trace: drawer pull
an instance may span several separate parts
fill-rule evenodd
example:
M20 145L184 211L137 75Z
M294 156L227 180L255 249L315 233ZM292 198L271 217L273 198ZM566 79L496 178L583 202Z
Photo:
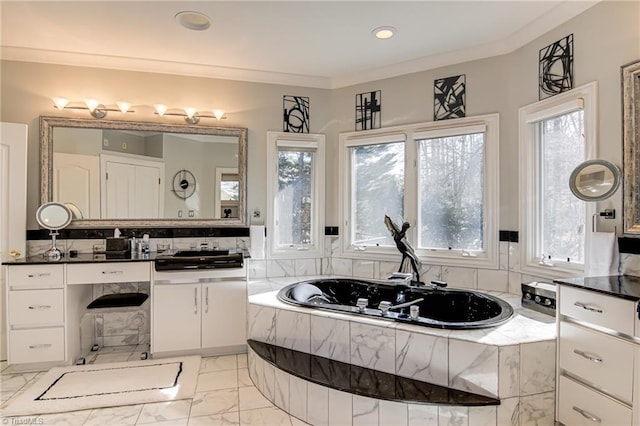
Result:
M45 273L42 273L28 274L28 277L31 278L35 278L46 277L51 276L51 273L49 272Z
M575 302L574 305L578 307L580 307L586 310L597 313L603 313L603 310L599 308L590 306L580 302Z
M601 423L602 421L601 419L586 411L575 406L572 406L573 410L577 412L583 416L585 418L593 422L597 423Z
M596 355L592 354L576 349L572 351L576 354L581 356L586 359L595 363L599 363L603 362L602 358Z
M53 307L50 305L32 305L28 307L28 309L33 310L41 310L50 309Z
M29 348L32 349L44 349L49 348L53 345L51 344L38 344L34 345L29 345Z
M120 270L116 270L114 271L102 271L102 274L109 275L122 274L125 272Z

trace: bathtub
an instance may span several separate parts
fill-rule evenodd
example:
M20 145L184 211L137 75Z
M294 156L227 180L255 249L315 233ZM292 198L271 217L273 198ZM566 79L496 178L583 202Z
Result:
M373 281L341 278L335 279L326 278L304 281L289 285L281 289L277 296L282 302L295 305L367 316L431 327L446 329L472 329L496 326L505 322L513 316L513 308L505 301L495 296L472 290L453 289L409 286L385 281ZM412 318L409 306L394 309L393 305L408 304L418 299L424 299L413 304L419 308L418 317ZM379 308L381 302L389 302L393 307L385 313ZM358 299L367 299L367 305L357 307Z

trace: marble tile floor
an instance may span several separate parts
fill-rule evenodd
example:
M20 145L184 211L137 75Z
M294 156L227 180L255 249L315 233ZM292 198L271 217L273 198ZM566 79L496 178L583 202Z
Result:
M13 418L3 418L1 411L11 398L21 393L37 380L44 372L16 373L4 360L0 364L0 393L1 397L0 420L3 424L25 424L95 426L109 425L114 426L143 425L178 426L253 425L278 425L297 426L306 424L276 407L259 392L249 378L246 354L211 357L203 357L195 393L193 399L115 407ZM87 356L87 363L117 362L139 360L144 347L134 345L130 346L107 347Z

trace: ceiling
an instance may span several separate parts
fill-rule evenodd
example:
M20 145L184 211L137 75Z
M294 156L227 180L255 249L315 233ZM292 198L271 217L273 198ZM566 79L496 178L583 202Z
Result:
M0 54L3 59L177 74L322 88L335 88L507 53L518 48L597 3L598 0L466 1L293 1L79 1L73 2L0 0ZM204 31L190 31L178 25L173 16L184 10L198 11L210 17L211 27ZM397 34L389 40L378 40L371 33L378 26L394 26Z

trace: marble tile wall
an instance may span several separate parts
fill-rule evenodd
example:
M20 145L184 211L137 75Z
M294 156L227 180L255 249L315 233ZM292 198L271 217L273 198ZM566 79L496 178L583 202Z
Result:
M388 261L357 259L341 257L339 252L340 244L339 236L325 236L325 243L324 256L320 259L290 259L268 260L250 260L248 267L250 279L323 275L335 275L361 278L384 279L391 273L396 271L399 265L399 255ZM441 280L448 282L451 287L465 288L505 292L520 294L520 286L523 276L519 272L519 248L517 242L500 241L500 253L499 270L494 270L445 266L441 265L423 264L420 272L422 281ZM536 277L523 277L529 278L533 281Z
M190 238L150 238L149 243L151 251L157 251L158 244L163 244L175 249L199 249L204 243L210 249L248 249L250 245L250 241L249 237L223 237L219 238L201 237L194 237ZM105 251L106 239L59 239L55 245L66 254L70 250L76 250L80 253L91 253L95 251ZM32 256L41 255L51 247L51 240L27 240L27 255Z

